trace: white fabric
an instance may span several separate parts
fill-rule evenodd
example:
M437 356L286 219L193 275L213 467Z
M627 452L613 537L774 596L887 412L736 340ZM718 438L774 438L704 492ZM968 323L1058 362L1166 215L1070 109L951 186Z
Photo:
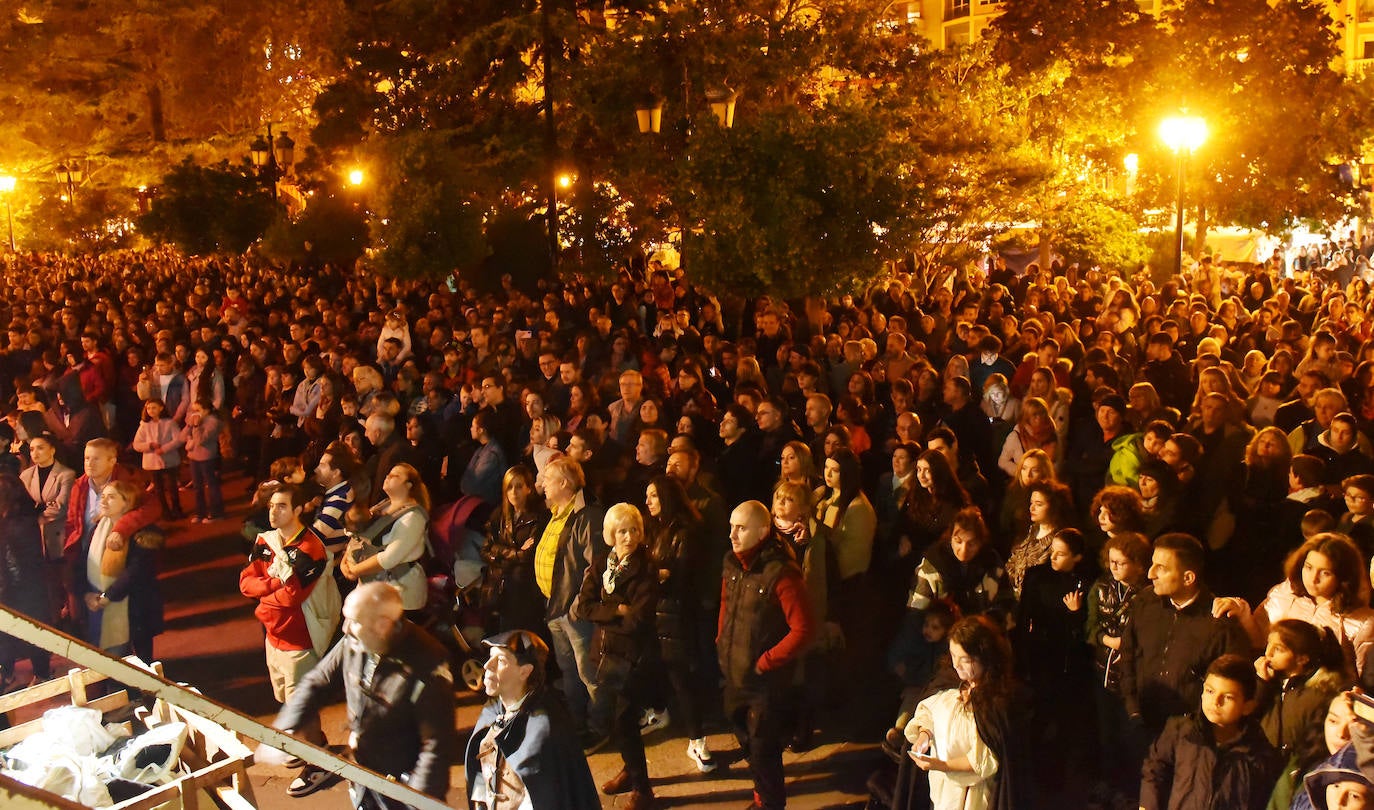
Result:
M922 728L932 735L932 756L945 761L966 756L973 772L928 771L932 810L986 810L990 805L992 781L998 770L998 760L978 735L972 711L959 701L960 689L948 689L936 693L918 704L915 715L904 731L908 739L913 742Z
M101 629L99 644L103 649L114 649L130 642L130 632L128 610L128 598L111 602L100 611ZM97 593L104 593L117 578L104 576L101 571L101 562L114 521L108 517L103 517L97 525L92 537L87 559L87 578L90 585ZM132 538L125 538L126 543L133 542Z
M328 650L341 618L342 597L333 574L334 564L334 555L326 550L327 561L325 568L302 607L303 613L316 655L322 658Z
M1265 599L1253 614L1266 637L1270 626L1283 619L1297 619L1318 627L1331 629L1342 649L1351 670L1362 670L1370 646L1374 641L1374 609L1362 607L1340 614L1334 612L1329 602L1320 604L1310 597L1298 596L1293 590L1289 582L1285 580L1271 589Z
M424 554L427 517L423 510L412 509L397 519L385 536L385 543L376 556L382 568L388 572L400 566L419 560ZM423 608L427 600L427 584L423 568L419 565L408 565L401 576L389 579L401 589L404 610L414 610Z

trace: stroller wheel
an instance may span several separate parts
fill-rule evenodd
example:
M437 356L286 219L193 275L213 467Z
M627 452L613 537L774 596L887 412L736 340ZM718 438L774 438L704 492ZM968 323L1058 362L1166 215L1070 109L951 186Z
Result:
M461 674L463 682L471 691L478 692L482 692L484 687L483 683L484 669L482 663L470 658L463 661L461 668Z

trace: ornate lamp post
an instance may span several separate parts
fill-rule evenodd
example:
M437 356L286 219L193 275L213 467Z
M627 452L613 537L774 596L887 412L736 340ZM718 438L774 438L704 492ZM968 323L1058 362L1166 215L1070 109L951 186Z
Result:
M78 162L74 161L70 164L62 163L57 166L55 172L58 181L66 190L65 201L74 204L75 200L75 190L82 182L84 178L84 173Z
M1181 275L1184 243L1183 227L1185 198L1185 181L1186 159L1204 143L1208 134L1207 126L1204 120L1198 117L1182 114L1166 118L1160 123L1159 132L1161 139L1177 155L1177 186L1176 255L1175 272Z
M289 173L294 163L294 141L285 130L275 138L269 121L265 137L260 134L250 145L250 157L262 180L270 189L274 202L278 199L277 184L278 180Z

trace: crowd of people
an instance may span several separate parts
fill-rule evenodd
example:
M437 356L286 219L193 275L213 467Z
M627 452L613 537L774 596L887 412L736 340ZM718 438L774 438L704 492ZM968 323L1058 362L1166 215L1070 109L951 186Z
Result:
M1360 245L1342 240L1290 267L1279 259L1226 267L1207 259L1164 282L1076 266L895 267L878 285L851 295L795 301L715 295L655 262L603 282L570 276L537 284L397 281L333 268L280 268L249 258L190 259L160 251L87 257L11 256L0 276L0 398L10 409L0 428L0 599L110 649L151 658L162 620L156 562L165 537L186 521L228 523L219 477L238 468L255 481L239 587L264 625L266 669L293 732L323 741L310 716L326 679L356 665L371 679L392 639L424 662L394 673L396 694L429 701L414 746L355 745L359 761L442 796L459 748L442 722L444 670L420 628L437 607L430 576L441 570L464 586L464 622L491 636L488 688L513 667L536 699L494 693L493 723L524 711L553 712L584 753L612 745L625 768L600 788L634 810L655 804L642 735L676 727L697 770L717 771L706 728L724 720L747 758L758 808L786 805L783 751L868 734L899 762L887 802L900 807L1326 808L1328 790L1374 797L1353 753L1364 732L1350 688L1374 688L1370 558L1374 550L1374 302ZM499 733L478 725L467 765L501 773ZM21 657L47 676L46 653L11 643L0 657L7 686ZM289 792L304 796L330 783L329 774L305 767ZM887 731L853 722L853 702L882 706ZM499 782L469 778L477 800L495 808ZM353 652L334 650L340 632L360 645ZM377 734L399 732L365 711Z

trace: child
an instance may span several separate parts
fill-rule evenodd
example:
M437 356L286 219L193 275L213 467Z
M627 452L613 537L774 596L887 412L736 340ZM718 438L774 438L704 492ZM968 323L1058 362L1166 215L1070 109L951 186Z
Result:
M1103 776L1118 787L1125 788L1138 777L1137 767L1143 757L1143 750L1122 744L1133 737L1127 733L1128 719L1120 693L1122 639L1128 622L1131 603L1149 583L1147 572L1151 563L1151 546L1142 534L1126 532L1107 540L1103 551L1107 572L1097 579L1088 594L1086 637L1094 653L1096 673L1094 691L1099 749L1099 763Z
M1318 534L1336 531L1337 522L1329 512L1321 509L1310 509L1301 518L1300 527L1303 542L1310 540Z
M888 659L889 667L902 681L904 685L923 692L933 676L942 657L948 655L947 633L958 617L958 610L949 599L934 601L921 617L921 634L908 633L894 643L889 652Z
M1142 810L1256 810L1264 808L1280 771L1279 754L1266 738L1254 715L1257 708L1258 680L1253 663L1239 655L1229 654L1218 657L1207 669L1199 714L1170 718L1151 747L1143 765L1140 804Z
M907 634L903 642L894 644L889 652L889 667L904 683L899 714L894 725L886 734L886 742L895 750L900 750L903 730L910 720L918 702L929 694L931 681L938 670L948 665L949 652L948 633L959 617L957 608L949 599L933 602L921 618L921 631L919 635Z
M196 515L191 521L197 523L219 520L224 517L219 472L219 441L222 425L210 399L198 399L192 405L181 435L191 466L192 479L196 501Z
M1260 379L1256 391L1247 404L1251 422L1256 428L1262 428L1271 425L1278 407L1283 401L1280 394L1282 389L1282 376L1276 371L1270 371L1263 374Z
M1312 810L1318 806L1332 806L1329 802L1325 805L1315 803L1306 786L1314 785L1317 801L1325 796L1325 785L1343 777L1329 772L1357 770L1357 753L1351 741L1351 725L1358 721L1354 714L1350 696L1342 693L1331 700L1322 728L1309 733L1305 746L1308 750L1295 753L1296 768L1290 768L1280 780L1270 801L1270 807L1288 808L1292 810ZM1337 803L1335 807L1345 807Z
M175 421L166 414L166 408L162 400L154 398L145 400L141 422L136 432L132 445L134 450L142 453L142 468L150 472L165 516L168 520L179 520L185 517L180 505L177 480L177 475L181 460L180 450L182 439Z
M1320 724L1332 699L1343 692L1347 682L1343 674L1344 655L1332 631L1297 619L1285 619L1274 623L1270 629L1264 654L1255 661L1255 669L1261 681L1259 702L1262 712L1261 726L1270 744L1278 748L1286 763L1285 778L1294 770L1297 753L1309 731Z
M1341 483L1347 510L1338 520L1337 531L1347 535L1357 543L1367 560L1374 552L1374 474L1357 474L1345 478Z

